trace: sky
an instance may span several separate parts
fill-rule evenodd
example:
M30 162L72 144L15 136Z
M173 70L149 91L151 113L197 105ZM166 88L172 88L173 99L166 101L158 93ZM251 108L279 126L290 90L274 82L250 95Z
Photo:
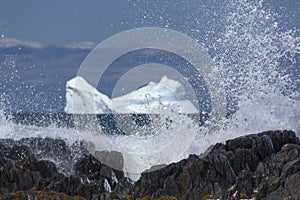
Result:
M121 1L100 0L92 0L86 3L86 1L74 0L67 0L63 1L59 0L44 1L30 0L25 1L15 0L2 0L0 8L0 30L5 37L40 42L44 44L65 44L74 42L89 41L93 41L95 42L120 31L121 27L120 25L122 18L122 5Z
M43 0L0 0L0 36L7 38L15 38L26 41L32 41L41 43L45 45L64 45L78 42L89 41L98 43L109 37L122 31L138 27L151 26L168 27L183 32L187 32L193 35L193 31L198 31L196 25L203 30L212 25L218 27L218 21L222 21L223 15L219 13L215 13L216 10L222 10L225 0L168 0L100 0L91 0L87 1L79 0L53 0L49 1ZM282 15L283 20L287 28L295 27L300 28L300 0L264 0L266 6ZM214 24L206 23L212 18L214 18Z

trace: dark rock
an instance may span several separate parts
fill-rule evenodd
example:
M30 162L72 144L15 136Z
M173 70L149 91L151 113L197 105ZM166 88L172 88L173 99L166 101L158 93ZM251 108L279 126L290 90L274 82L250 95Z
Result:
M2 155L0 161L0 195L1 199L21 199L26 197L28 200L28 195L32 197L44 196L46 198L51 197L59 198L59 196L82 196L87 199L99 199L101 196L106 199L111 195L107 190L112 190L116 197L125 198L132 185L130 181L123 180L124 176L123 172L115 170L103 164L98 160L87 152L81 145L77 146L68 146L64 140L45 138L46 139L36 138L29 139L23 139L19 141L7 140L0 140L0 155ZM116 152L107 152L104 154L110 156L109 160L116 156L118 163L124 163L120 161L120 154ZM69 165L68 164L72 165L67 167L68 172L63 174L59 172L59 168ZM58 194L48 194L55 190ZM39 192L31 191L32 188L43 193Z
M264 199L268 200L279 199L300 199L300 172L297 173L292 175L287 179L284 181L283 185L281 185L274 191L266 196Z
M253 142L252 141L253 139L257 139L259 137L256 135L250 135L246 136L242 136L231 140L226 141L226 150L229 151L235 151L237 149L251 149L252 147Z
M248 170L255 171L256 168L260 161L256 154L254 154L252 149L240 149L240 148L235 150L233 156L230 160L230 164L231 163L233 168L237 175L238 174L244 170Z
M94 157L91 155L84 155L75 165L75 169L77 173L79 173L87 175L88 177L92 177L96 172L100 172L100 171L102 167L102 163Z
M236 188L236 190L240 193L246 194L247 196L251 196L254 190L255 185L254 184L254 179L253 175L254 173L248 170L243 170L239 175L237 179Z
M0 166L4 165L4 164L6 161L7 148L1 143L0 144Z
M132 184L128 178L124 177L122 178L118 181L118 183L112 193L111 198L116 199L116 198L123 199L129 194L129 192L132 188Z
M135 188L133 190L133 194L137 196L142 196L143 194L152 196L156 198L163 195L173 195L183 199L188 198L196 199L200 196L207 196L212 195L216 197L221 195L223 190L228 188L235 183L235 174L230 165L226 157L222 155L210 154L208 156L202 159L197 156L193 155L187 159L175 164L172 164L160 170L143 173L139 181L135 184Z
M285 194L287 194L286 197L290 197L289 196L293 199L300 199L300 173L298 170L298 173L292 175L285 181L284 186Z
M271 156L274 152L273 144L271 139L268 135L264 135L260 137L252 140L252 145L253 153L258 156L261 161L267 157Z
M8 153L7 156L7 158L12 160L15 162L15 166L24 165L22 166L30 168L36 161L36 160L35 156L31 153L30 152L29 147L22 145L20 146L14 145Z
M136 182L131 191L131 195L135 198L143 195L147 195L153 198L158 198L164 195L173 195L180 199L214 199L218 198L229 199L241 199L257 197L257 199L281 199L289 197L292 199L299 199L298 194L300 190L300 184L294 184L291 179L297 183L298 173L300 173L299 148L299 140L294 132L290 131L269 131L254 135L243 136L235 139L229 140L224 144L218 144L211 148L203 158L194 155L186 159L155 171L148 171L143 173L140 179ZM288 190L287 188L293 188Z
M300 160L298 159L287 163L283 166L281 174L280 179L283 180L290 176L290 175L294 174L298 172L300 172Z
M264 197L271 194L276 194L276 192L281 192L281 190L285 190L284 185L290 178L290 176L294 176L293 175L300 172L299 164L300 146L300 145L294 144L286 144L282 146L281 150L277 153L273 159L265 163L263 167L257 169L257 174L264 174L264 177L259 179L265 182L265 190L267 187L267 192ZM261 182L257 180L257 184L259 185L263 184Z
M101 177L104 177L113 188L117 185L118 179L116 176L116 175L113 169L109 167L104 165L101 169L100 172ZM120 177L119 178L120 180Z
M9 191L8 190L4 188L0 188L0 199L3 200L1 199L6 200L11 200L12 198Z
M59 174L55 165L55 164L50 161L45 160L41 160L36 163L36 168L34 170L39 172L42 177L45 178L51 178L55 179L53 178L60 175Z
M249 135L229 140L224 144L220 143L210 147L202 156L192 155L182 161L165 166L155 166L141 174L141 178L133 185L129 179L124 177L122 170L124 165L123 155L119 152L95 151L96 158L90 154L81 145L69 146L64 140L44 138L46 139L37 138L23 139L19 141L9 140L0 140L0 199L28 199L28 195L32 199L68 199L72 198L83 199L136 199L140 197L152 199L166 198L189 199L243 199L247 198L266 199L300 199L300 142L293 131L269 131L254 135Z
M260 136L267 135L271 138L273 146L275 153L276 153L281 149L283 145L288 144L295 144L300 145L300 142L298 137L297 139L296 133L292 131L286 130L282 131L269 131L263 132L257 135Z

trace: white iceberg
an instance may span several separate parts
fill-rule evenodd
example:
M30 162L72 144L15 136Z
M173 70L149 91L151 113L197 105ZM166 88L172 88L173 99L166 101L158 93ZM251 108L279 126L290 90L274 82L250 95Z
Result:
M141 114L160 113L160 110L170 105L174 106L175 105L179 108L179 112L188 114L191 113L197 113L197 109L189 99L188 99L184 88L180 82L170 79L165 76L161 79L159 83L151 82L145 86L133 91L130 93L111 99L107 96L103 94L89 84L84 78L77 76L66 83L66 101L65 112L75 114L104 114L113 113L124 114L132 113Z
M65 112L73 114L94 114L111 113L111 99L105 95L101 93L96 89L89 84L84 78L80 77L77 76L66 83L66 101Z

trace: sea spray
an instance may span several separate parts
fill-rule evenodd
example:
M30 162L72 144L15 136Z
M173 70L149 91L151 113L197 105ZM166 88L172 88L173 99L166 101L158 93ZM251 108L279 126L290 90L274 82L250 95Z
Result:
M228 13L226 20L218 25L225 24L221 31L211 40L204 42L212 54L214 61L222 75L228 98L231 102L231 114L228 119L223 119L226 123L223 129L212 134L207 134L208 130L205 126L199 127L193 123L187 118L179 124L181 131L196 133L190 146L188 150L184 152L178 157L170 159L162 157L160 163L167 164L185 158L192 153L199 154L207 149L212 143L223 142L227 139L250 133L256 133L264 130L275 129L291 129L299 133L300 108L299 101L299 76L290 73L289 69L299 65L296 58L299 54L299 39L296 35L297 30L283 30L280 26L282 22L277 14L265 8L262 1L230 1L222 2L227 5L222 12ZM0 125L1 133L0 138L19 140L23 138L61 138L68 141L70 145L81 139L76 129L59 128L54 126L48 127L25 126L12 123L5 115L1 115ZM126 136L111 136L120 144L127 146L139 147L138 140L123 140ZM137 169L139 172L152 166L151 158L141 157L141 167ZM197 23L199 27L188 27L187 32L192 31L191 35L196 35L201 25ZM155 151L158 147L154 145L143 146L145 151ZM160 130L162 135L172 134L172 128ZM54 158L46 157L55 162L58 166L62 166L58 158ZM213 26L211 31L206 29L206 32L216 34ZM282 60L286 61L285 66L282 65ZM195 16L195 21L202 16ZM174 126L178 122L175 117ZM187 7L197 7L192 4ZM172 26L170 20L167 26ZM185 0L183 4L189 4ZM163 141L157 141L158 145ZM2 104L3 96L0 98ZM9 80L10 77L3 77Z
M283 30L280 26L281 22L276 13L265 9L263 6L263 1L251 1L243 0L241 1L229 1L227 8L229 12L223 34L212 47L217 51L214 59L220 70L224 78L229 95L239 101L247 100L251 98L256 94L261 93L269 94L270 93L283 94L294 97L293 92L297 92L290 89L292 84L295 90L296 85L291 81L293 74L287 74L286 69L296 62L296 56L299 56L300 50L300 38L295 36L295 30ZM283 59L291 61L285 66L281 65Z
M229 1L226 8L229 12L223 34L212 47L217 53L214 58L215 62L223 76L229 98L237 105L236 112L228 120L226 128L221 132L231 138L243 134L255 133L261 131L271 129L291 129L299 133L300 129L299 122L300 118L299 89L299 76L296 70L294 74L288 73L288 69L295 68L300 65L296 61L300 54L300 38L296 36L296 30L283 30L280 26L281 22L278 14L266 9L263 5L264 1L251 1L244 0L240 1Z

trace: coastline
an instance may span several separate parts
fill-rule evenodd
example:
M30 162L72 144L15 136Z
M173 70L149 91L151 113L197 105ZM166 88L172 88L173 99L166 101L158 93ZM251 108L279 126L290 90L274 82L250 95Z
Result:
M70 146L63 140L46 138L29 138L16 141L9 139L0 139L0 153L1 157L0 164L0 199L29 199L42 199L46 198L53 199L136 199L272 199L277 198L281 199L289 197L293 199L299 198L300 162L300 143L294 131L267 131L261 133L248 135L229 140L224 143L215 144L205 156L195 155L157 170L145 171L137 182L133 182L124 176L124 172L113 169L97 160L85 150L82 144ZM122 164L122 156L116 152L99 152L99 154L112 157ZM55 156L67 162L59 167L55 161L48 158ZM65 172L61 172L62 167L70 166Z

